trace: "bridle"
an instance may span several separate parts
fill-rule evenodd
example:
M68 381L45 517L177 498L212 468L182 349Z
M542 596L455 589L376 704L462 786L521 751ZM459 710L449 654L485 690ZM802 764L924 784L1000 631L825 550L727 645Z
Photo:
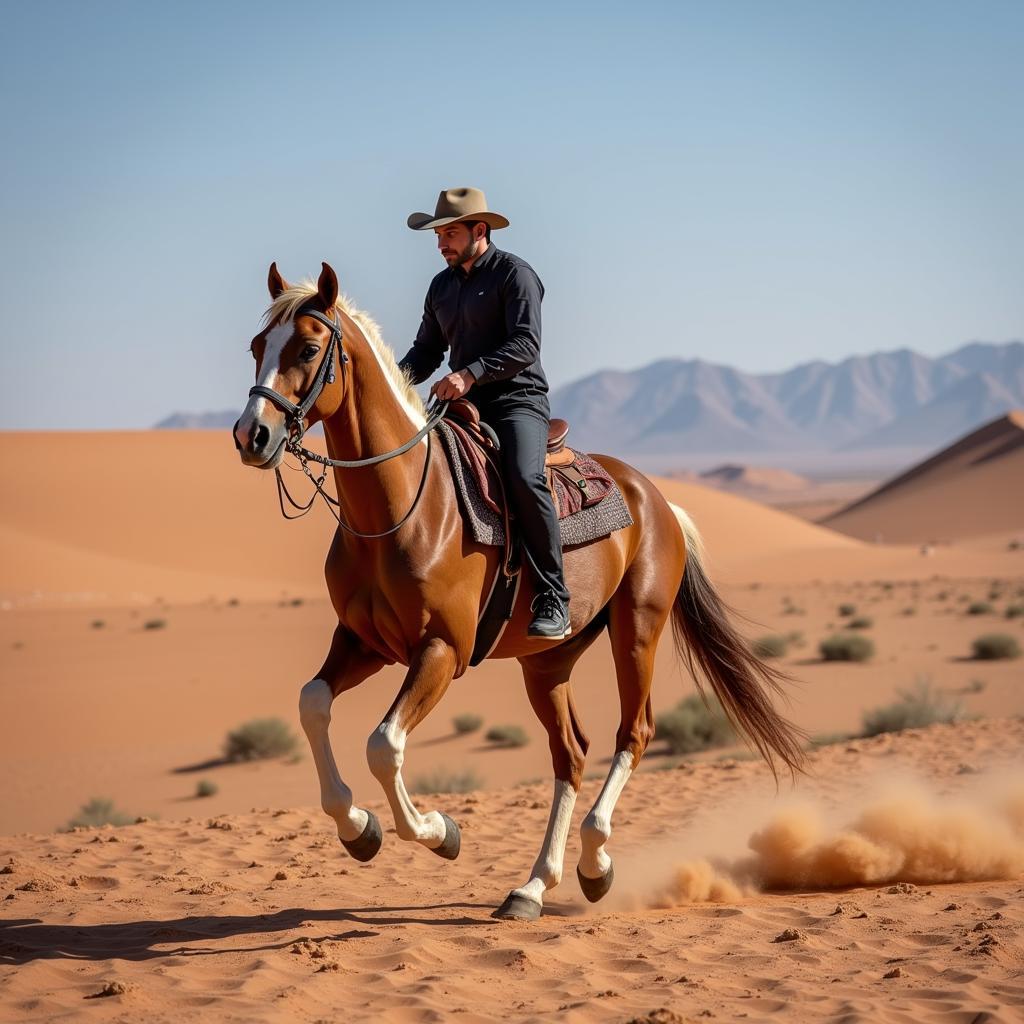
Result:
M335 381L334 356L337 351L343 379L350 359L343 347L343 336L340 319L335 309L332 319L316 310L306 309L295 314L314 318L329 329L330 337L323 357L308 391L297 405L270 387L256 384L249 391L249 397L261 397L270 401L284 412L288 434L285 447L299 462L303 471L317 489L305 506L295 501L284 483L279 467L275 468L280 506L283 516L288 520L300 518L309 512L318 494L323 497L340 527L354 536L366 539L380 538L394 533L408 520L422 496L430 463L432 448L430 433L444 416L449 403L445 401L436 403L425 424L411 439L397 448L382 454L354 460L330 459L306 448L301 444L305 431L304 420L319 398L325 386ZM405 453L415 447L425 435L427 439L427 449L420 481L412 503L400 520L387 530L374 533L361 532L347 524L335 509L340 507L340 502L332 497L322 488L329 468L356 468L378 464ZM311 461L323 466L319 476L315 476L307 464ZM284 503L285 496L292 507L299 510L299 515L288 515Z

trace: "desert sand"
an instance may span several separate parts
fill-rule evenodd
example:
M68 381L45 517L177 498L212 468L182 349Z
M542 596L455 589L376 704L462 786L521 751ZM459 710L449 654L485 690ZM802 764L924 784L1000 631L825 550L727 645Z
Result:
M280 520L272 478L240 468L227 433L3 434L0 447L5 496L0 513L0 665L5 788L0 807L0 1005L7 1019L286 1020L485 1020L780 1019L1021 1020L1021 841L1012 788L1022 775L1022 661L977 662L970 657L972 638L990 631L1024 637L1024 616L1005 618L1005 610L1024 601L1024 550L1008 548L1006 524L934 547L867 543L727 493L680 481L658 481L667 497L691 511L706 540L709 569L752 637L776 632L792 640L780 666L796 677L787 714L809 734L856 733L863 714L923 679L975 721L823 747L813 755L812 775L776 792L768 772L739 749L674 758L656 741L619 805L611 843L618 881L605 903L585 905L573 874L580 819L597 792L613 749L618 703L606 644L597 643L573 676L592 749L561 886L550 894L546 918L533 925L491 922L490 911L523 879L543 835L550 798L550 760L514 662L489 662L466 674L409 742L405 777L426 792L430 776L471 769L475 791L420 799L453 815L464 828L462 855L450 865L388 833L379 859L364 867L346 857L317 806L316 774L308 756L238 765L219 761L226 731L252 718L278 716L297 732L297 691L321 662L334 623L320 572L332 527L325 511L293 524ZM394 666L338 701L331 733L342 772L361 802L391 822L364 759L365 738L387 709L402 675ZM862 810L902 818L918 823L891 870L875 856L869 874L822 876L797 848L820 818L822 832L809 851L848 835ZM816 642L844 625L839 604L854 604L878 650L865 664L822 662ZM477 733L457 736L451 718L464 711L526 730L526 746L496 750ZM139 825L56 833L92 797L106 797ZM671 707L694 687L663 643L653 692L656 713ZM769 824L799 877L778 878L769 860L751 866L749 841ZM963 838L950 869L919 872L921 836L938 849L953 826ZM942 819L959 798L981 818ZM897 778L921 791L891 795L885 786ZM215 784L214 796L196 797L199 779Z

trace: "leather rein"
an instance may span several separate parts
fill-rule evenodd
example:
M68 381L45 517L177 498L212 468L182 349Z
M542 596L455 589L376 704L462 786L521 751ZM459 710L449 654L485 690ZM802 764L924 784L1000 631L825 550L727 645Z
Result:
M343 334L337 310L331 319L317 311L306 309L297 314L314 318L328 328L330 335L326 350L307 394L297 405L271 388L255 384L249 391L249 397L261 397L270 401L285 413L288 436L284 447L298 460L303 471L314 485L315 491L307 504L297 503L286 487L279 466L275 468L280 506L283 517L290 520L300 518L310 511L318 494L324 498L329 509L341 528L354 536L365 539L381 538L396 532L412 515L424 491L431 458L432 440L430 433L445 415L449 402L437 402L424 425L411 439L395 449L381 454L354 460L331 459L309 450L302 445L305 429L304 420L327 384L335 382L334 356L336 350L344 379L349 358L343 347ZM398 522L388 529L380 532L360 532L343 520L337 510L341 504L322 488L329 468L358 468L378 464L403 454L414 447L427 436L427 449L420 481L411 505ZM317 477L308 466L311 461L323 466ZM284 498L299 512L290 516L285 509Z

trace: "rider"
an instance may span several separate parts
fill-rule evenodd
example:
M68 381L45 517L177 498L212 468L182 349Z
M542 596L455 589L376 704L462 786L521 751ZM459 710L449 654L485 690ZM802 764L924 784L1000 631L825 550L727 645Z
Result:
M532 636L559 640L571 633L568 611L569 594L564 581L559 524L545 478L544 465L550 415L547 381L540 360L541 328L540 310L544 289L534 270L519 257L496 248L490 241L490 230L509 226L505 216L489 211L483 191L472 188L455 188L441 191L434 214L413 213L406 223L415 230L435 230L439 251L449 266L434 277L427 291L422 320L415 341L399 364L417 385L429 377L441 363L448 348L451 372L432 385L431 394L444 401L467 395L498 435L507 493L521 530L527 559L533 571L537 593L530 607L534 615L527 632Z

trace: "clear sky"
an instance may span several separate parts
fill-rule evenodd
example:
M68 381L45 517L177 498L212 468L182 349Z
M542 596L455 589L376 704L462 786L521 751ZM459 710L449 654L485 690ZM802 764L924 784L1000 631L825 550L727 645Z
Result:
M553 387L602 367L633 368L663 357L698 357L756 372L906 346L934 356L970 340L1004 341L1024 336L1024 2L919 0L515 3L47 2L0 1L0 332L4 365L0 428L145 427L172 411L241 408L252 379L248 343L267 301L266 270L273 259L290 280L317 273L327 259L350 295L381 322L385 338L402 354L414 336L429 278L443 267L431 233L412 233L404 221L413 210L432 210L440 188L475 184L513 224L493 241L530 261L545 282L543 361Z

